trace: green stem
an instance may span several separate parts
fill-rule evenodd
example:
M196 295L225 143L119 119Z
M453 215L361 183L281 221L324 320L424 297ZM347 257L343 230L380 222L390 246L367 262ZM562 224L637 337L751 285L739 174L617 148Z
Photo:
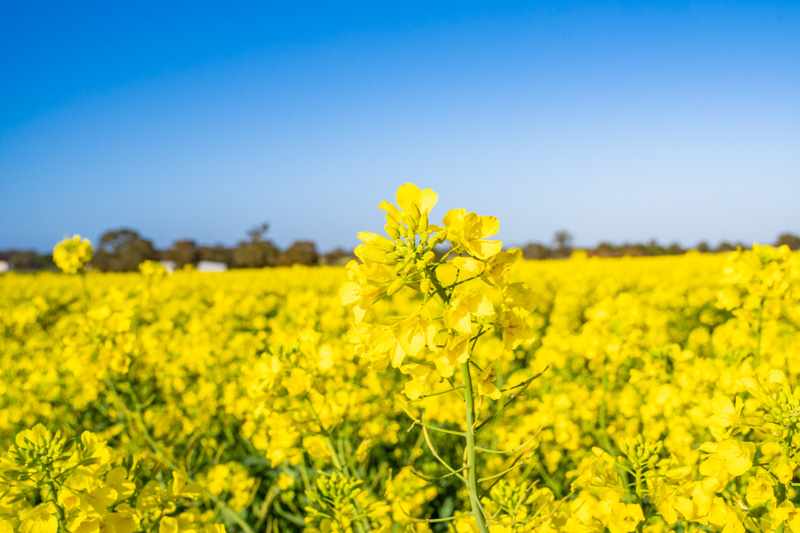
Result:
M763 320L763 316L764 298L761 298L758 312L757 333L757 343L756 347L754 360L754 364L756 368L760 365L761 357L762 332Z
M600 433L599 438L602 445L610 455L616 459L618 454L608 435L607 424L607 396L608 390L607 361L604 359L602 374L602 396L599 411L599 417ZM624 485L628 487L629 481L627 473L618 463L617 466L618 474Z
M151 449L156 456L160 456L170 469L176 472L180 471L180 468L160 446L151 435L145 422L141 405L135 391L131 390L131 393L136 419L140 426L140 433ZM205 494L217 507L221 512L233 521L237 523L244 533L256 533L245 520L233 511L219 498L204 488ZM107 382L118 402L122 403L123 409L127 412L127 408L117 392L112 380L108 377Z
M87 325L88 323L88 304L89 298L88 293L88 289L85 272L81 271L79 274L81 280L82 292L83 309L85 318L87 319Z
M476 521L480 533L489 533L488 527L479 500L477 481L477 452L475 444L475 411L473 385L471 379L469 361L460 364L464 390L464 398L466 410L466 444L467 459L466 463L467 471L467 484L472 514ZM430 268L426 268L426 272L437 294L442 301L443 307L447 307L449 300L447 292L440 283L435 273ZM472 348L474 349L474 342Z
M59 516L59 530L66 529L66 515L64 510L58 502L57 493L58 492L54 483L51 480L47 485L50 491L50 499L56 508Z
M635 472L635 493L637 497L637 501L640 502L642 501L642 493L641 488L642 476L642 472L641 468L637 468Z
M474 399L469 363L461 363L461 370L465 391L466 417L467 475L467 484L472 513L477 523L480 533L488 533L488 529L479 501L477 481L477 470L476 466L477 452L475 444L475 422Z
M780 482L778 486L777 505L782 504L786 500L787 492L786 488L786 484ZM785 457L789 455L790 445L792 439L792 435L790 432L788 436L783 443L782 452L781 456ZM785 521L778 526L775 533L783 533L785 530Z
M602 387L602 396L599 408L599 413L600 439L607 452L613 456L616 456L615 450L610 441L607 430L607 407L606 400L608 385L608 381L605 362L604 361L601 381Z

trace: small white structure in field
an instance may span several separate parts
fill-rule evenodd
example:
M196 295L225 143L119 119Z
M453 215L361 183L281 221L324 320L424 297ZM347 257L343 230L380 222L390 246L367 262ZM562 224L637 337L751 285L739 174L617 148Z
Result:
M4 273L9 271L10 270L10 266L8 262L4 260L0 260L0 273Z
M167 260L162 260L158 262L170 273L173 273L175 269L176 265L177 264L173 261Z
M219 272L226 271L228 268L225 263L204 260L197 263L197 271L202 272Z

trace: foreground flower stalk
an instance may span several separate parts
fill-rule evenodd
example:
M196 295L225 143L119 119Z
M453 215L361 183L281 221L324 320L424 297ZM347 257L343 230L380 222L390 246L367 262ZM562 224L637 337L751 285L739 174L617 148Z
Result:
M480 424L478 419L481 409L491 410L491 401L501 400L502 394L495 384L494 364L501 354L533 339L533 331L526 320L531 310L532 293L523 283L509 283L505 275L521 255L519 250L504 252L500 241L488 239L498 231L497 218L454 209L445 214L442 226L430 225L428 217L438 197L429 189L421 190L413 184L405 184L397 191L397 206L384 202L380 206L386 213L386 237L366 232L358 234L363 243L354 250L361 263L353 261L347 266L350 279L339 288L343 303L352 306L354 314L352 333L361 356L373 370L384 371L390 364L412 378L406 383L404 407L415 425L420 425L432 454L453 474L464 482L469 494L470 513L458 515L458 519L472 516L479 532L488 532L487 516L481 505L480 481L498 481L500 476L482 479L478 476L478 430L501 411L499 407ZM426 397L441 394L459 395L465 412L463 433L425 424L422 412L417 416L410 412L409 402L422 402ZM428 438L427 429L464 436L464 465L456 469L441 459ZM389 321L371 322L370 310L381 299L399 297L401 292L417 304L415 313ZM501 342L499 352L489 351L478 360L476 348L479 338L492 331ZM451 387L444 391L433 391L445 380ZM435 521L451 521L457 517L441 517ZM436 248L449 242L446 251Z

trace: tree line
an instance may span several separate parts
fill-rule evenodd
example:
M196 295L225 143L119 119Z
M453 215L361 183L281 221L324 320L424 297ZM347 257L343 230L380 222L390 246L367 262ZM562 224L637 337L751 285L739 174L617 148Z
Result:
M95 245L94 257L91 263L92 268L102 271L122 272L133 271L145 260L170 261L176 269L206 261L225 264L228 268L256 268L298 265L344 264L355 256L343 250L339 249L323 254L319 254L314 243L307 240L296 241L283 250L266 238L268 224L262 224L246 232L248 238L231 247L220 244L214 245L201 245L190 239L177 240L168 249L158 250L152 242L133 229L123 228L106 231ZM13 270L48 270L54 268L51 254L44 254L28 250L0 250L0 259L8 262Z
M256 268L301 265L341 265L354 258L352 252L339 249L323 254L319 254L314 243L307 240L297 240L283 251L266 237L268 225L263 223L247 232L247 238L231 247L220 244L214 245L200 245L195 240L185 239L175 241L170 248L158 250L150 240L140 235L136 230L125 228L110 230L104 233L96 245L92 267L102 271L135 271L140 263L146 260L170 261L177 268L208 261L225 264L229 268ZM626 243L618 246L604 241L593 248L581 248L590 256L610 257L672 255L684 253L688 250L675 243L664 246L652 240L647 243ZM565 230L556 232L550 245L530 241L521 247L524 258L534 260L568 258L575 249L572 235ZM55 269L51 255L28 250L0 250L0 261L6 261L12 269L22 271L48 270ZM704 241L692 249L705 253L725 252L735 250L738 246L749 247L743 244L723 242L713 248ZM780 234L774 245L787 245L794 250L800 250L800 237L789 233Z
M689 250L696 250L702 253L721 253L735 250L739 247L750 248L750 244L740 243L732 243L724 241L713 247L706 242L701 242L693 248L683 248L677 243L662 245L653 239L646 243L625 243L618 245L603 241L593 248L581 248L590 256L608 257L639 256L675 255L686 253ZM521 247L525 258L534 260L568 258L574 250L572 243L573 238L567 231L563 230L555 233L551 247L541 243L531 242ZM782 233L773 244L777 246L786 245L793 250L800 250L800 237L789 233Z

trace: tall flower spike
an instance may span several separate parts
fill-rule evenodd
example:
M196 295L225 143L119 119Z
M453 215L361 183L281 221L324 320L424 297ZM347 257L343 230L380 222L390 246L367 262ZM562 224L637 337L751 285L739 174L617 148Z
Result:
M94 250L89 240L84 238L76 234L71 238L65 239L56 245L53 252L53 258L54 262L64 273L71 274L75 274L84 268L92 259Z

